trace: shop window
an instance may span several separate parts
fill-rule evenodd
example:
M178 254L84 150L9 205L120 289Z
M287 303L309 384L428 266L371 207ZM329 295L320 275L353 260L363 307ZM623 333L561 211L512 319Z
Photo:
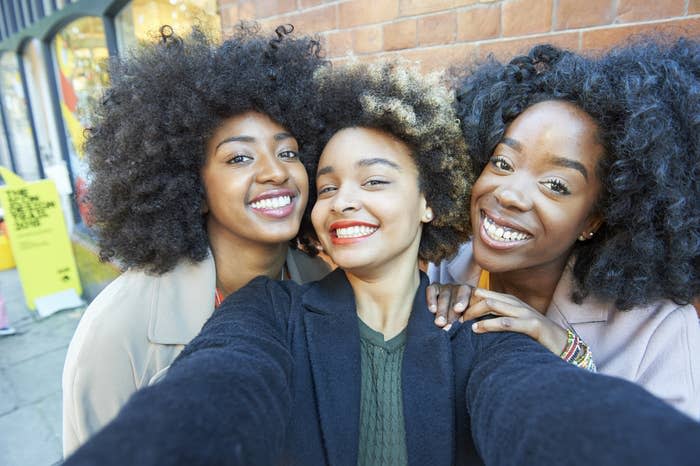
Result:
M67 134L70 167L73 174L74 190L82 219L87 220L87 207L84 201L87 176L87 164L84 158L85 129L90 127L91 108L101 99L103 89L108 82L108 53L102 20L95 17L84 17L67 25L54 38L52 46L55 56L60 100L61 114Z
M183 36L187 34L193 25L198 24L214 38L219 38L221 34L221 22L217 10L217 0L133 0L117 15L115 23L119 50L123 52L134 46L138 41L151 40L158 37L158 32L161 26L166 24L172 27L176 34Z
M17 56L9 52L2 55L0 59L0 83L2 87L2 103L8 131L7 139L16 165L17 174L26 180L37 180L40 176L38 161L34 145L34 137L32 127L30 123L27 102L22 83Z

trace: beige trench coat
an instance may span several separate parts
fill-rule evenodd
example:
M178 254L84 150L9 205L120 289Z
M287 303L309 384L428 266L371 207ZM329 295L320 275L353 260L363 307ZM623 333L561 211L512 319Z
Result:
M170 272L157 276L134 270L125 272L104 289L93 301L83 315L68 349L63 374L63 456L69 455L117 414L133 392L157 380L161 377L186 344L196 335L214 310L215 269L214 260L211 256L197 264L182 263ZM313 259L295 250L289 250L286 264L292 280L301 283L320 279L331 270L320 258Z

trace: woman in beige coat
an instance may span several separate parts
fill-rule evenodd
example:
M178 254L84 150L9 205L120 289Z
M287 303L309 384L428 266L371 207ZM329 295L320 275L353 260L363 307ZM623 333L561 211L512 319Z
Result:
M212 313L217 303L258 275L304 282L321 278L329 269L321 259L312 258L290 246L296 239L308 200L309 182L305 165L312 164L314 122L305 108L311 97L311 75L322 63L317 42L307 37L290 37L290 27L279 27L274 38L262 37L255 29L242 28L221 45L214 45L199 31L182 40L163 27L161 43L142 47L130 56L113 64L110 85L99 108L86 146L91 170L91 214L99 235L101 258L119 261L126 271L95 299L84 314L68 350L63 377L63 432L64 454L69 454L113 417L134 391L157 380Z
M460 119L476 166L483 170L472 190L471 206L473 237L454 258L430 267L431 281L478 285L462 318L494 317L474 323L474 332L513 331L528 334L556 354L576 354L570 343L586 341L599 372L632 380L696 419L700 417L700 327L691 300L700 294L700 192L696 177L700 153L700 42L687 40L664 45L648 39L592 60L548 46L535 47L528 56L514 58L509 64L488 63L465 79L458 91Z

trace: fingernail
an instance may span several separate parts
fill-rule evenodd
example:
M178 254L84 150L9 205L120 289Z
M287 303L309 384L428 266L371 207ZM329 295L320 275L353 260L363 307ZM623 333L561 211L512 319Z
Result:
M452 324L450 324L446 325L444 328L443 326L443 330L448 331L449 331L452 326Z
M431 305L430 304L429 309L432 312L436 312L437 308L437 306L435 305Z
M463 311L466 307L466 305L462 303L458 303L454 305L454 310L458 312L459 312Z
M441 316L436 319L436 323L439 325L443 325L446 324L446 318L442 316Z
M471 327L473 332L478 332L478 323L476 322L474 322Z

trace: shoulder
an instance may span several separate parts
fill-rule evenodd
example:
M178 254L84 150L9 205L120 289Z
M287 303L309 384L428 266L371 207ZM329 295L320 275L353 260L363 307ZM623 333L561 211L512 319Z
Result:
M447 284L451 283L464 284L477 284L480 269L473 259L473 252L471 240L459 246L461 247L453 257L444 260L437 264L430 263L428 267L427 273L430 283L436 283Z
M292 280L301 284L319 280L332 271L332 267L318 256L312 257L301 251L289 248L286 260L286 265L289 271Z

